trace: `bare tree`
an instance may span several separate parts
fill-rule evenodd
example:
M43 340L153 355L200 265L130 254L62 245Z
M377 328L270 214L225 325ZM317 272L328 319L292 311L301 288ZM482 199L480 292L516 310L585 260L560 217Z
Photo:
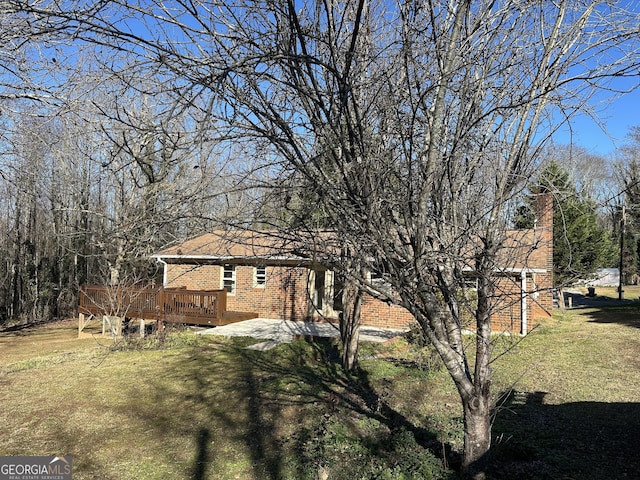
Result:
M359 284L372 294L403 305L412 312L441 356L461 395L465 422L464 469L469 476L482 476L490 446L491 318L499 292L495 285L500 269L508 266L501 257L506 227L505 213L511 200L536 166L537 148L554 129L542 129L552 108L573 108L565 102L590 94L582 81L604 75L625 75L630 64L596 64L597 55L621 43L632 30L631 18L619 18L613 9L564 3L555 8L543 3L460 3L456 6L407 4L388 11L388 5L353 1L341 7L311 2L303 5L260 5L260 9L230 9L216 20L226 26L218 47L224 67L216 80L225 91L231 114L225 118L239 133L268 140L284 163L279 177L296 177L296 181L279 183L298 189L298 198L307 198L340 239L336 247L347 245L391 286L391 291L378 288L365 275L358 275ZM461 294L465 270L474 270L479 280L475 316L476 348L467 351L462 333L465 300ZM617 26L596 39L597 30L615 19ZM467 360L471 353L475 358L472 368Z
M172 80L177 104L198 111L205 131L252 145L255 156L263 161L273 188L286 189L281 198L311 202L337 239L323 248L329 264L340 265L339 253L348 247L357 261L384 278L383 287L355 268L348 272L362 290L403 306L412 313L440 355L459 392L464 414L464 472L467 477L483 477L491 443L491 314L500 296L495 280L505 263L504 247L511 200L536 168L539 148L560 124L585 106L593 92L611 77L637 75L638 57L633 42L637 35L638 15L611 1L475 1L391 2L358 0L342 2L200 1L94 2L83 10L82 3L9 0L12 11L30 14L30 28L72 33L74 38L130 52L137 68L151 68ZM461 293L466 270L479 277L473 348L464 339L462 314L468 302ZM307 229L309 245L313 245L312 227ZM313 215L302 226L313 226Z
M34 89L30 98L26 86L19 97L0 87L3 127L0 148L0 179L5 195L7 218L0 220L8 233L1 248L0 279L2 320L34 321L68 315L75 310L80 286L86 283L118 283L152 279L155 267L148 259L149 253L176 239L210 228L209 212L215 200L219 167L215 163L215 141L200 138L196 120L185 110L165 110L158 78L135 75L135 69L127 70L128 76L109 68L89 47L74 50L74 64L67 67L60 56L55 70L48 65L46 79L49 97ZM42 46L41 50L55 53L55 49ZM156 84L151 97L149 84ZM58 85L56 75L65 82Z

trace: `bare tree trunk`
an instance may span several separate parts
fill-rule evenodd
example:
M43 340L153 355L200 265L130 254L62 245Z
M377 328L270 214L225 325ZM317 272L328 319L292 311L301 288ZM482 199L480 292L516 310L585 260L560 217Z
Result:
M476 270L480 275L478 282L478 298L476 306L476 328L475 363L473 375L473 385L471 394L461 391L464 417L464 449L462 470L463 478L481 480L485 478L488 463L491 444L491 382L492 374L490 366L491 358L491 327L492 299L495 293L495 278L493 278L492 267L495 263L496 252L495 243L489 238L484 240L484 247L483 254L476 260Z
M362 291L353 280L347 280L344 285L342 294L343 310L340 316L340 331L342 347L342 365L345 370L353 370L357 365L357 358L358 352L361 309L362 299Z
M485 478L485 472L488 464L491 441L490 400L482 396L474 396L468 401L463 402L464 420L464 449L462 469L462 476L466 479L481 480Z
M14 235L13 244L14 248L11 269L11 280L10 285L11 297L9 317L15 319L21 312L21 308L23 300L22 295L22 244L23 242L21 232L22 227L20 222L21 214L21 210L16 197L16 215L14 225Z

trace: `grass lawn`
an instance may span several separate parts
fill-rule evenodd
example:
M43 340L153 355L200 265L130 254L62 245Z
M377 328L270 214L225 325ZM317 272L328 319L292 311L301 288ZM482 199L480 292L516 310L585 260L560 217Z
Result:
M382 346L362 345L362 370L350 376L342 372L334 342L300 340L264 353L245 349L250 339L224 339L178 331L165 337L117 343L101 338L77 339L77 323L71 321L0 332L0 455L73 455L75 479L178 479L455 478L456 451L462 447L460 408L454 388L433 352L401 340ZM640 478L640 309L637 304L560 312L518 343L516 338L496 338L494 391L496 399L492 479L591 479Z

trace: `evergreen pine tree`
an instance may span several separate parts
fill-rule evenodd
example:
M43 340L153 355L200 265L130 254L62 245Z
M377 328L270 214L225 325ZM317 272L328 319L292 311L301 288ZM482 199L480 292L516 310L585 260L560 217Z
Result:
M567 171L557 161L552 161L542 170L535 183L529 188L532 194L550 192L554 194L554 230L553 234L554 260L554 281L557 286L561 287L580 279L586 279L593 275L598 268L612 265L615 261L615 245L608 231L598 224L597 203L579 192ZM533 224L533 197L527 199L527 204L518 208L513 222L516 228L531 228Z

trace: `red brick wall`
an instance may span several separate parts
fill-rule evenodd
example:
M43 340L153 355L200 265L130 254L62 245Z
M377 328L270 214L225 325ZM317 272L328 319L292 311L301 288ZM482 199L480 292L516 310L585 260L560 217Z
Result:
M313 319L321 320L320 316L311 308L308 291L308 280L309 270L303 267L287 266L267 266L266 271L266 286L255 286L254 266L236 265L236 293L227 295L227 309L232 311L255 312L261 317L298 320ZM498 300L493 307L492 325L493 331L519 333L521 329L521 309L520 276L504 276L498 280L496 293ZM167 288L183 287L196 290L222 289L221 279L222 265L189 265L167 264ZM413 316L403 307L383 302L366 295L362 307L362 321L364 325L391 328L405 329L416 322ZM540 316L547 316L551 309L551 299L546 290L536 295L529 295L527 301L529 322ZM549 284L551 274L536 274L536 286L540 288ZM527 290L535 288L531 278L527 277ZM329 320L336 320L335 314Z
M536 274L528 286L529 290L533 284L537 294L530 296L529 304L533 306L530 318L534 320L541 317L550 317L552 312L553 304L553 295L552 295L553 283L553 194L549 193L543 193L536 196L536 214L537 220L535 230L535 236L540 254L537 264L531 267L545 269L547 273L541 274Z
M215 265L196 265L174 264L166 264L166 288L170 288L185 287L190 290L215 290L221 288L220 277L221 266Z
M522 317L521 312L522 304L521 281L520 274L498 278L496 294L498 300L493 304L492 318L492 330L498 332L520 333L522 329ZM527 329L531 328L539 318L549 318L552 311L551 274L535 274L527 276L526 283Z
M387 328L406 329L416 323L414 317L404 308L400 306L386 303L369 296L365 296L362 306L361 315L362 323L365 325Z
M306 267L286 266L268 266L266 272L266 286L260 287L254 286L254 266L236 265L236 293L227 295L227 309L233 311L255 312L262 317L300 320L320 317L311 309L308 289L309 271ZM551 194L541 194L536 198L537 220L533 236L536 243L526 259L526 267L533 269L544 269L548 273L536 273L527 277L527 316L530 326L537 318L550 316L552 310L553 262L553 199ZM498 280L496 292L497 298L492 311L492 326L494 331L507 331L518 334L521 330L521 279L519 274L505 275ZM167 264L167 287L185 287L196 290L221 289L221 265L191 265ZM367 296L362 305L362 320L364 325L394 328L406 328L416 321L404 307L388 304ZM331 320L337 319L337 312L332 312Z
M307 291L307 278L308 274L306 268L296 267L268 266L266 270L266 285L258 287L254 285L254 266L236 266L236 293L227 295L227 306L229 310L255 312L262 317L300 320L308 318L309 298Z
M227 309L233 311L254 312L265 318L276 318L298 320L321 319L311 306L307 289L309 272L308 268L291 266L268 266L266 270L266 284L263 288L254 286L254 266L236 265L236 293L227 295ZM220 289L222 265L191 265L167 264L167 288L185 287L189 289L201 290ZM412 315L403 307L387 304L367 295L362 304L362 320L364 325L404 329L415 322ZM330 320L337 320L335 314Z
M267 266L266 271L266 283L263 287L254 285L254 266L242 265L236 265L236 292L227 294L227 309L231 311L254 312L265 318L304 319L309 316L309 302L306 288L308 272L307 268L297 267ZM198 290L218 289L222 288L221 276L223 267L219 265L191 265L167 264L167 288L183 287Z
M496 300L492 306L492 330L496 332L502 332L519 333L521 330L521 285L519 276L506 276L498 279L496 283L496 291L495 289Z
M528 289L535 288L536 292L528 297L528 301L531 308L530 319L535 320L541 318L547 318L551 317L553 306L553 297L552 293L553 281L553 273L547 273L543 274L535 274L533 279L528 282Z

